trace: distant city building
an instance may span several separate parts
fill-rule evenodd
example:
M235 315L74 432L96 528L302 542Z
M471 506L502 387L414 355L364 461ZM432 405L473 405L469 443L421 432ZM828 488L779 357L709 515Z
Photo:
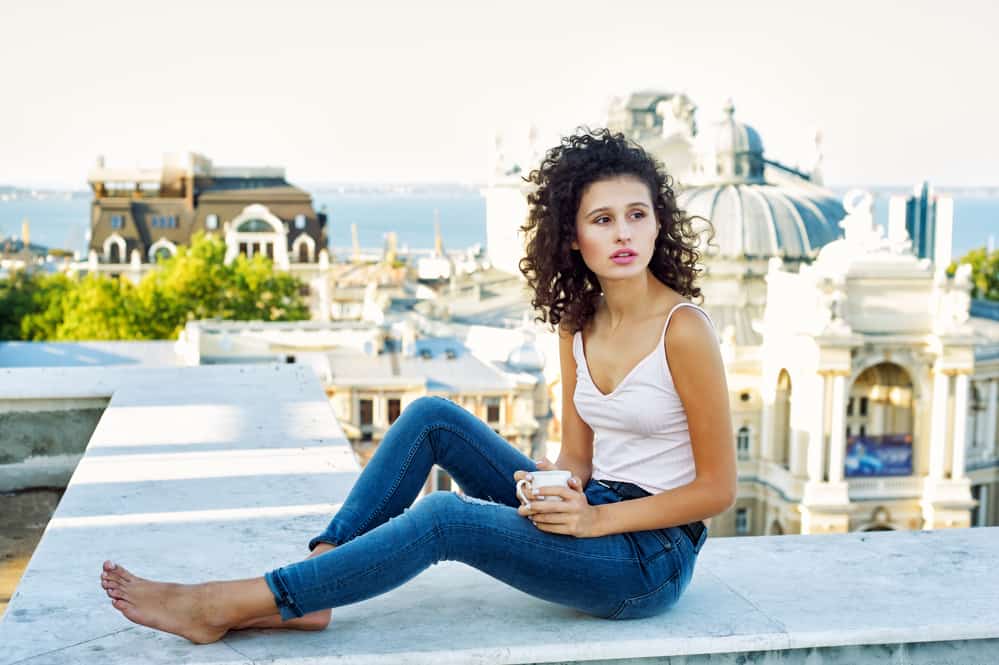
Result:
M890 199L889 216L889 237L895 240L908 239L916 256L945 264L950 263L952 250L953 198L936 195L928 182L915 186L913 196L894 196Z
M449 398L483 420L498 434L527 455L544 456L550 415L547 384L542 373L546 359L533 344L534 335L530 330L459 326L453 327L412 314L395 314L391 321L269 323L202 321L188 323L177 345L177 352L189 365L258 362L286 362L310 365L319 377L348 440L364 463L374 452L385 433L410 402L427 395ZM446 474L438 473L431 482L434 489L451 487Z
M280 267L287 268L291 263L312 264L319 262L319 252L327 246L327 215L314 209L310 194L286 182L283 167L222 167L195 153L166 154L160 169L128 169L106 168L102 157L87 177L94 195L91 214L90 254L102 264L131 264L137 255L139 263L155 263L158 259L175 254L178 246L188 243L196 231L220 235L228 245L227 261L239 254L268 256Z

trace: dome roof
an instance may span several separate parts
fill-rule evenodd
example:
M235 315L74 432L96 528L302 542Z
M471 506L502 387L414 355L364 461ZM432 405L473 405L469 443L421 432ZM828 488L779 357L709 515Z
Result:
M723 108L723 118L716 125L716 131L714 147L717 153L752 154L762 157L764 150L762 139L757 131L752 127L734 119L735 108L733 103L730 99Z
M545 360L544 356L531 341L525 341L522 345L511 351L507 359L507 364L512 368L519 371L531 373L543 371L545 364Z
M686 188L677 195L678 206L688 214L706 218L712 223L715 235L711 252L724 257L748 257L759 258L780 257L794 259L813 258L821 247L842 236L838 223L845 217L845 210L839 201L815 187L778 186L764 183L719 183Z

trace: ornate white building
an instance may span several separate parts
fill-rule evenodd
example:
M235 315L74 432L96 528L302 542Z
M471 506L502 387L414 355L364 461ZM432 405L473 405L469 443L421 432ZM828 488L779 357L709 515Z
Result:
M705 250L704 304L719 331L728 374L739 468L739 494L736 505L711 523L714 534L828 533L860 530L958 527L999 523L999 462L996 443L999 388L999 321L969 317L969 279L965 268L948 277L945 266L915 256L907 239L894 228L891 241L873 224L870 195L850 193L843 205L821 184L821 153L808 173L765 157L761 136L753 128L737 121L733 104L726 104L721 119L702 132L697 129L694 104L684 94L639 92L612 108L608 125L644 145L678 179L680 208L710 220L715 235ZM527 210L517 164L500 154L486 194L488 249L493 265L514 273L523 245L511 241ZM952 208L945 199L938 211L938 234L950 235Z

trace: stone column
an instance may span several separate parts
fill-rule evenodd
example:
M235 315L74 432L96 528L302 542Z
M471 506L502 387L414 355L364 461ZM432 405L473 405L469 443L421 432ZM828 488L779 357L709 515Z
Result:
M829 482L836 483L843 481L845 449L846 440L845 435L845 417L846 377L842 374L836 374L833 379L831 411L829 470L828 474Z
M943 479L946 451L947 407L949 382L949 376L938 369L934 375L930 433L929 468L929 479Z
M965 474L966 469L967 423L967 415L969 384L969 374L960 372L956 377L953 421L954 423L953 436L952 464L951 479L961 479Z
M774 402L767 402L767 395L763 395L763 403L761 417L760 444L760 457L761 461L771 461L773 458L773 439L774 439L773 426Z
M825 404L826 384L829 378L823 374L815 376L815 384L817 389L814 394L815 404L818 410L812 412L814 415L810 422L807 458L807 473L809 482L820 482L824 481L823 474L825 427Z
M880 401L880 395L878 401L870 400L870 418L868 431L868 435L878 436L886 434L885 425L885 403Z
M987 455L995 455L997 448L997 411L999 411L999 379L992 378L988 383L987 400L987 413L985 429L985 435L983 441Z

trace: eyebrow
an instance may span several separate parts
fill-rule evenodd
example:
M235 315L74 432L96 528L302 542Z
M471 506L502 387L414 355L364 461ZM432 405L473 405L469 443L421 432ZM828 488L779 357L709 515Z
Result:
M637 207L641 207L649 209L651 207L647 204L639 201L630 203L625 206L626 208ZM611 210L610 208L605 206L606 207L600 207L592 210L584 216L589 217L599 212L603 212Z

